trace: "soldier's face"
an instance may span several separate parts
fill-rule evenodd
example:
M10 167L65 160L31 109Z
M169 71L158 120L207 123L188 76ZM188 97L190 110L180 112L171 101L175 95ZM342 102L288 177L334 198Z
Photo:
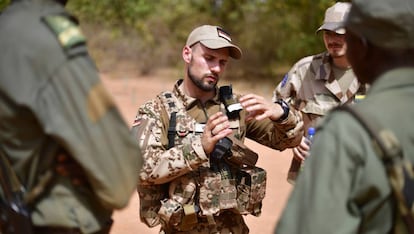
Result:
M328 52L332 57L333 58L337 58L345 56L347 47L345 40L345 35L335 33L335 32L327 30L323 30L323 37L325 45L326 48Z
M229 55L229 51L227 48L223 48L214 50L208 48L198 43L191 48L191 57L188 65L187 74L191 81L199 88L204 91L213 91L216 87L219 80L220 75L225 69L228 59Z

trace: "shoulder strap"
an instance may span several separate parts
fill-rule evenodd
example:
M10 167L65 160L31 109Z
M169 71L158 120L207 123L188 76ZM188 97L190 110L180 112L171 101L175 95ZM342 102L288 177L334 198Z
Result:
M75 57L73 56L88 54L86 43L86 39L82 32L76 19L70 15L66 14L59 14L55 15L49 15L42 17L42 21L51 31L55 36L59 44L65 53L69 57Z
M31 226L32 227L30 215L28 207L23 198L25 191L23 186L20 182L17 175L11 165L4 152L2 150L0 153L0 186L4 200L0 198L0 213L1 217L0 222L0 232L6 233L27 234L32 234Z
M159 98L164 107L169 115L168 138L168 149L172 148L175 144L176 124L176 115L179 109L178 104L175 99L174 94L170 91L165 91L158 95Z
M75 46L79 44L84 44L86 40L79 27L76 22L74 22L72 18L66 15L49 15L42 17L43 20L56 36L60 44L64 49L68 49Z
M17 176L14 170L3 152L0 152L0 185L2 188L3 193L4 197L7 202L11 202L13 200L14 194L20 193L23 194L24 190L24 189Z
M175 140L176 128L176 116L177 112L172 112L170 116L168 131L168 149L173 148L175 144Z
M399 212L408 229L409 233L414 233L414 218L411 210L414 205L414 171L412 163L404 161L403 156L402 149L398 140L392 131L383 127L376 118L368 113L363 113L359 110L346 105L344 105L337 108L337 110L345 111L349 113L358 120L361 124L366 129L373 140L373 144L377 154L383 162L386 168L391 187L392 187L394 196L397 200L397 204Z

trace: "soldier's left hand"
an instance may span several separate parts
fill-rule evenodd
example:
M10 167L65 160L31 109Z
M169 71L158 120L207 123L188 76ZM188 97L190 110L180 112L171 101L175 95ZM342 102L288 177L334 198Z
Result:
M283 114L283 110L280 106L279 104L276 104L268 100L261 96L253 94L247 94L238 99L240 100L239 101L243 107L248 113L246 117L246 121L249 121L253 119L259 120L263 120L264 119L269 118L274 121L278 120Z
M294 157L301 161L303 161L309 156L310 152L310 142L306 137L302 137L301 143L296 147L293 148L293 153Z

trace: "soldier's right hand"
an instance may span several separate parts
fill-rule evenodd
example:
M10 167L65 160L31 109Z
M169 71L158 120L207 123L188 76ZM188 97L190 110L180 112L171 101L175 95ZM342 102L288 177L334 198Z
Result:
M219 112L215 114L211 116L210 116L204 128L201 141L202 141L202 145L205 152L208 155L213 151L216 144L219 140L225 137L230 135L233 131L229 128L230 126L227 116L221 112Z
M293 148L293 153L294 157L300 160L301 161L303 161L309 156L310 152L310 143L308 139L304 137L302 137L301 142L297 147Z

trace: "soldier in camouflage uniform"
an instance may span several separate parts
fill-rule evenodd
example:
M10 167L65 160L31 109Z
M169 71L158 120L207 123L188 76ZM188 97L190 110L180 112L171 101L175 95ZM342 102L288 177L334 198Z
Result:
M74 233L108 233L112 222L111 218L113 210L125 207L135 189L138 177L137 168L141 167L139 145L131 138L129 129L99 78L97 70L88 53L85 39L81 32L76 20L64 10L64 1L44 0L22 0L13 2L0 14L0 50L2 54L0 61L0 152L7 156L21 181L28 191L29 206L35 233Z
M345 33L344 29L335 30L334 27L338 25L344 18L349 11L350 3L339 2L326 10L324 22L316 32L322 31L324 43L327 51L319 54L305 57L298 61L284 77L274 91L273 99L276 100L281 98L285 99L295 108L301 111L304 123L304 130L315 126L319 119L334 107L353 102L356 94L361 95L365 93L364 89L357 80L349 63L345 55L346 52ZM296 178L302 162L308 154L309 150L309 142L307 142L305 133L300 145L293 149L293 157L288 174L288 181L293 184Z
M385 161L377 145L364 127L355 117L344 111L334 111L328 115L318 129L313 142L310 156L306 163L306 168L298 179L290 198L274 233L281 234L304 233L312 234L331 233L358 233L362 234L385 233L414 233L413 229L404 231L404 224L398 214L402 204L395 199L402 191L393 194L393 186L405 186L404 193L408 194L407 199L408 213L414 213L414 186L413 182L414 170L412 166L414 162L414 111L412 104L414 97L414 0L353 0L349 15L345 22L347 49L347 56L359 81L371 85L365 98L350 107L369 117L366 123L376 123L379 136L386 140L392 139L386 133L392 132L400 147L401 157ZM387 174L390 167L402 169L403 163L407 170L405 175ZM412 229L414 223L411 215L410 220ZM412 165L407 169L407 161ZM396 146L395 142L388 146ZM385 141L389 144L393 141Z
M249 231L241 214L260 214L260 207L265 191L261 188L265 181L264 172L252 166L254 176L243 178L242 173L250 174L249 168L243 171L235 166L216 160L213 155L219 142L227 137L233 140L232 154L249 152L242 142L247 137L271 148L281 150L296 146L302 137L302 124L299 114L281 102L271 103L256 94L238 95L238 100L243 108L238 118L232 119L226 115L227 111L219 97L217 84L230 56L238 60L242 55L241 50L231 43L231 37L218 26L204 25L192 30L182 51L182 56L185 63L185 75L183 80L178 80L173 90L162 93L139 108L133 127L133 131L142 149L145 162L140 174L139 189L142 204L153 198L153 203L141 215L142 220L149 226L155 226L160 222L162 226L160 233L248 233ZM158 194L156 185L166 186L167 196L161 203L161 208L156 206L163 197ZM173 131L173 146L168 138L172 124L176 126ZM251 187L244 185L244 178L251 181ZM175 117L172 117L171 108L175 108ZM233 178L241 178L237 184ZM242 192L249 189L248 195Z

